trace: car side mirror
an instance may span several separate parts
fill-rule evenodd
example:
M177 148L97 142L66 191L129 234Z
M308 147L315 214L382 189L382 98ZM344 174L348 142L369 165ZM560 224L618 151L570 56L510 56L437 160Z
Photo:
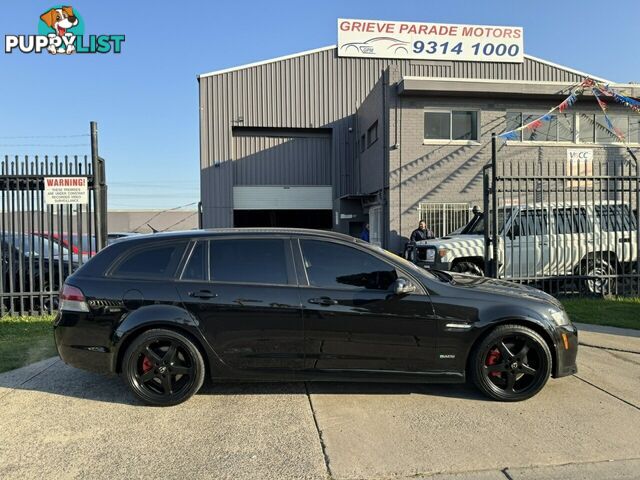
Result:
M395 295L401 295L408 294L412 293L416 291L416 287L408 280L404 278L398 278L393 285L393 290Z

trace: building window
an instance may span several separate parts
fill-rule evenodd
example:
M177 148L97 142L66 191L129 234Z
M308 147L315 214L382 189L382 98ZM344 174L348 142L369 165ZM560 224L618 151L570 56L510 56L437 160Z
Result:
M580 143L595 143L595 116L587 114L578 114L579 130L579 134L578 138Z
M596 143L615 143L620 141L614 132L610 130L606 122L604 115L595 115L595 137ZM629 119L627 116L619 115L608 115L609 118L614 128L622 133L626 140L629 136Z
M469 203L421 203L419 206L419 220L425 220L428 229L432 230L436 237L441 237L459 230L467 224L472 216L471 207Z
M366 149L366 141L365 134L362 134L360 140L360 152L363 153Z
M605 144L620 143L620 141L614 132L609 128L603 114L578 114L579 130L579 139L580 143L594 143ZM617 114L610 114L608 116L613 126L623 134L627 143L631 143L636 144L640 143L640 118L636 116L629 116Z
M479 136L478 133L478 112L474 111L425 111L424 116L424 140L448 140L477 141Z
M614 132L609 129L603 114L574 114L553 114L550 121L543 122L537 129L519 131L515 141L530 142L549 142L610 144L621 143ZM640 117L612 114L608 116L614 127L623 133L628 143L640 143ZM506 112L506 120L505 131L512 131L540 117L543 113Z
M531 130L526 129L521 132L520 141L553 142L574 142L575 129L574 114L556 114L551 116L550 120L543 122L538 128ZM521 113L507 112L507 129L510 130L527 124L540 117L541 113Z
M522 120L522 114L519 112L506 112L506 127L505 131L511 131L515 130L523 125ZM522 141L522 130L517 132L517 141Z
M378 140L378 121L376 120L369 128L367 131L367 147L369 147Z

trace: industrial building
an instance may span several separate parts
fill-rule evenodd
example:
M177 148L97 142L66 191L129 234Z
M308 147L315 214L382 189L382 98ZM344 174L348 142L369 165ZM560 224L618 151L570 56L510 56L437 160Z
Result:
M199 75L202 222L204 227L273 226L332 229L357 236L365 223L370 223L371 242L399 252L422 216L438 234L446 234L463 224L472 205L482 205L482 166L491 160L490 135L521 124L564 99L573 87L588 77L604 82L608 80L525 54L520 61L430 60L407 58L362 58L342 55L340 44L264 61ZM593 97L584 97L569 111L559 114L540 131L527 132L501 146L502 153L534 164L542 159L565 159L568 148L589 146L595 160L620 157L624 150L614 137L599 132L599 109ZM633 145L639 143L638 116L613 104L609 111Z

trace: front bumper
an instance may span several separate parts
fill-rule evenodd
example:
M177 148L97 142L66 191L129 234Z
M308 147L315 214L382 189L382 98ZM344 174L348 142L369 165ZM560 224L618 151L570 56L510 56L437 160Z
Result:
M431 261L418 260L416 263L418 266L429 269L433 269L447 271L451 271L451 262Z
M452 262L447 261L443 261L443 258L437 255L437 252L434 248L429 247L425 248L417 248L415 256L415 263L419 266L424 268L442 270L447 271L451 269Z
M570 324L562 326L556 328L554 334L554 342L556 346L556 351L555 366L552 377L557 378L567 376L577 373L577 366L576 362L578 350L578 332L574 325Z

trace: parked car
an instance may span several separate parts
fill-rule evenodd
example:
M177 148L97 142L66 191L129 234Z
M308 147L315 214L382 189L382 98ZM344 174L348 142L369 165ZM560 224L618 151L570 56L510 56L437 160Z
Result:
M229 229L141 235L117 242L103 250L67 279L60 296L60 308L54 323L54 338L61 358L70 365L94 371L121 374L133 393L147 404L171 405L183 402L199 390L206 375L216 380L331 380L418 382L464 382L468 376L490 398L507 401L523 400L536 394L545 384L549 376L560 377L576 373L577 333L559 302L541 291L496 280L425 270L393 254L352 237L331 232L291 229Z
M566 204L560 203L510 206L498 209L498 260L500 277L535 281L537 277L544 278L552 276L581 276L586 278L581 282L584 289L595 294L608 292L610 278L618 272L629 271L635 267L638 260L638 227L637 218L628 205L606 201L599 203ZM417 242L406 251L405 256L420 266L480 276L484 275L484 240L485 218L479 211L460 233L433 240Z
M9 308L12 299L14 308L18 308L22 294L32 293L40 299L40 295L55 294L55 299L49 307L54 307L57 303L57 293L61 285L72 269L78 267L77 256L70 256L68 249L60 249L58 244L46 238L42 238L34 233L0 232L0 253L2 260L2 274L0 291L2 295L5 307ZM23 305L29 304L29 299L25 297ZM42 300L49 303L46 298Z
M97 244L95 236L86 234L80 235L76 233L70 235L65 232L61 234L54 232L38 232L36 235L51 239L60 244L65 248L71 250L74 254L81 255L85 261L97 252Z

